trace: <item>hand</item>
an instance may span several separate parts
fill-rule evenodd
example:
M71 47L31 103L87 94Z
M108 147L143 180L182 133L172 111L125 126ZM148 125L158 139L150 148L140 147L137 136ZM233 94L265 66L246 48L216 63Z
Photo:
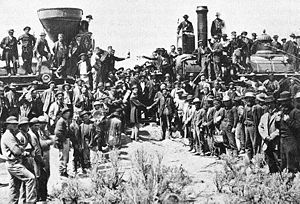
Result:
M147 110L150 110L151 108L151 106L146 107Z
M283 117L283 120L286 121L289 119L289 115L285 114Z

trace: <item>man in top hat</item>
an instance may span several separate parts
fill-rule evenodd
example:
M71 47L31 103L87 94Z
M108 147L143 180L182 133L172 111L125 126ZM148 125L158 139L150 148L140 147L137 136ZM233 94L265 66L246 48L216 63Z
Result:
M292 66L293 71L298 71L298 65L297 61L298 51L298 45L296 41L296 36L293 32L290 36L290 40L289 40L285 43L283 47L283 51L287 53L288 54L288 58L289 62Z
M29 26L27 26L23 29L25 33L18 38L18 43L22 42L22 56L21 54L23 61L23 69L25 70L25 74L32 74L32 66L33 50L36 42L36 38L32 35L29 33L31 29Z
M34 50L35 56L36 56L38 61L36 71L35 69L35 74L39 75L41 69L43 58L44 57L48 60L52 59L51 58L51 52L48 43L46 39L46 34L47 33L43 32L40 34L40 38L37 41ZM46 47L46 51L45 49Z
M184 15L183 18L185 20L181 22L178 26L177 31L177 35L179 35L180 31L181 30L182 30L182 34L189 33L193 33L194 31L194 29L192 23L188 20L189 16L188 15Z
M4 155L7 160L6 163L7 169L9 173L10 178L9 197L9 203L18 203L20 196L20 189L23 182L25 184L26 198L25 199L27 203L34 203L37 201L36 188L36 179L34 174L27 168L23 165L24 159L30 155L30 153L26 152L25 149L16 138L16 135L18 131L18 122L16 116L11 116L7 118L6 123L7 128L5 132L2 136L1 143L2 154Z
M271 94L270 96L266 96L264 100L266 107L266 111L262 116L259 123L258 128L259 133L262 139L262 150L265 155L267 164L269 168L269 172L272 173L279 172L280 168L278 159L279 155L278 156L279 150L279 131L276 126L275 121L276 123L277 111L274 97Z
M68 55L68 47L64 39L64 34L60 33L59 35L58 33L58 41L55 42L54 45L53 49L54 57L53 63L55 68L57 68L56 72L55 72L57 77L60 78L60 77L65 75L66 73L66 69L65 71L66 66L66 62Z
M59 150L59 161L60 163L59 168L60 176L67 177L68 177L67 169L67 165L69 161L70 140L70 136L69 121L71 114L71 110L67 108L63 108L61 111L61 116L58 120L55 126L55 132L54 130L55 138L55 144L56 146Z
M3 50L2 55L2 60L5 60L6 64L7 73L10 77L11 74L15 75L17 74L18 60L18 50L17 46L18 42L16 38L13 36L14 32L13 28L12 30L11 28L8 32L9 35L7 37L3 38L0 44L0 46ZM11 73L11 71L10 62L14 63L13 64L13 69Z
M223 32L222 31L225 27L225 23L222 19L218 18L220 17L220 13L218 11L216 14L216 19L212 22L211 29L211 35L212 37L216 35L221 36Z
M282 51L282 47L281 43L278 42L279 35L278 37L278 35L274 35L273 37L272 46L273 50L277 53L280 53L281 49Z
M279 130L280 138L281 170L287 169L290 172L294 173L299 171L299 148L297 145L297 140L299 133L295 132L300 127L295 124L294 110L292 113L293 108L292 104L291 95L288 91L284 91L280 93L280 97L276 100L281 104L280 107L279 117L276 118L276 124ZM290 114L292 117L294 118L290 118Z

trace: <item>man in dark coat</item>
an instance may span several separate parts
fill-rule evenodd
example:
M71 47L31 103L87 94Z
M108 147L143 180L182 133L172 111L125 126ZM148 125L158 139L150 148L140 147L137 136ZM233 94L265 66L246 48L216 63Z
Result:
M29 31L32 29L28 26L27 26L23 29L25 33L18 38L18 43L22 42L22 51L23 67L24 71L25 69L25 74L32 74L32 63L33 53L33 49L35 45L36 41L35 37L33 35L29 34Z
M57 77L61 77L61 75L65 75L66 73L66 69L65 71L66 66L66 62L68 55L68 48L66 43L64 40L64 35L62 34L58 34L58 41L56 41L53 48L54 58L54 65L57 69L56 71L56 75Z
M216 19L212 22L211 29L211 35L212 37L216 35L217 35L221 36L222 34L222 30L225 26L225 22L221 19L219 18L220 14L218 11L216 14Z
M6 62L6 66L8 75L14 74L13 75L17 74L18 60L18 52L17 43L18 43L17 39L13 36L14 32L13 28L8 31L9 36L5 37L1 42L0 46L3 50L2 56L2 60L5 60ZM10 62L14 63L13 64L13 71L11 74Z
M290 36L291 39L285 43L283 47L283 51L287 53L288 54L289 62L294 70L292 71L298 71L298 62L297 58L298 52L298 45L296 41L296 37L295 34L292 33Z
M169 137L170 133L171 123L177 114L176 112L176 108L172 97L170 96L169 91L165 88L161 90L162 92L162 96L156 99L156 101L149 107L147 107L148 110L155 106L156 105L158 105L158 110L160 119L160 123L162 130L162 140L166 139L166 137Z
M69 52L70 62L70 66L68 70L67 71L67 75L73 77L78 75L78 70L77 65L80 59L79 56L82 52L83 54L83 49L80 43L81 42L81 38L79 35L75 37L75 41L72 41L69 46Z
M67 177L68 177L67 169L67 165L69 161L70 140L70 134L69 119L71 114L71 110L67 108L66 108L62 110L60 119L57 122L55 126L55 132L54 130L55 136L55 144L56 146L59 150L59 161L60 163L59 168L60 176Z
M183 34L186 33L193 33L194 31L192 23L188 20L189 16L188 15L184 15L184 17L183 15L184 21L181 22L178 26L177 31L177 35L179 35L180 31L181 29Z

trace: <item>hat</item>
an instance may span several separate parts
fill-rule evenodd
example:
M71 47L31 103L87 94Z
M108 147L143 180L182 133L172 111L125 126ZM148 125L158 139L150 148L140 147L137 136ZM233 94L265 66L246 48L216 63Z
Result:
M228 36L225 32L223 35L222 33L222 37L228 37Z
M25 125L30 123L28 118L27 117L23 117L21 118L20 118L18 126Z
M189 73L189 77L194 77L194 74L193 73Z
M255 98L255 96L254 92L246 92L244 97L247 98Z
M296 36L293 32L292 34L291 32L290 37L295 38Z
M286 38L282 38L281 41L288 40Z
M234 82L229 82L229 85L234 85Z
M265 99L265 103L270 103L275 101L274 97L271 95L270 96L266 96Z
M61 112L62 115L67 112L71 112L71 109L69 108L64 108Z
M39 83L39 81L35 80L31 82L31 85L38 85Z
M261 94L256 95L256 100L257 100L261 102L265 102L266 95L263 93L259 93Z
M232 35L236 35L237 34L236 31L232 31L231 34Z
M188 94L187 93L183 93L181 97L183 98L187 98Z
M189 18L189 16L185 14L183 17L185 20L185 18Z
M79 116L82 117L87 114L87 115L91 115L92 114L88 111L83 111L81 112L80 112Z
M34 124L39 123L39 122L38 118L35 117L30 120L30 124Z
M284 91L280 93L280 96L277 100L281 102L287 101L291 99L291 93L287 91Z
M51 81L48 82L48 85L53 84L55 84L55 82L51 80Z
M41 36L46 36L46 33L45 32L41 32L40 35Z
M30 30L32 29L28 26L24 27L23 31L27 30L26 29Z
M86 53L81 53L79 56L79 57L84 56L86 56Z
M10 29L9 28L8 33L14 32L14 29Z
M72 86L68 83L64 83L62 86L62 89L65 89L65 86L70 86L68 87Z
M240 101L241 99L241 97L239 96L235 96L233 99L233 101Z
M247 31L244 31L240 34L246 36L248 34Z
M86 18L92 19L93 21L93 19L92 15L87 15Z
M258 35L256 33L252 33L252 36L256 37Z
M277 35L275 35L272 37L277 39L279 36Z
M160 86L160 88L161 90L166 89L166 84L164 83L163 82Z
M186 101L190 101L193 100L193 95L188 95L186 99Z
M199 98L195 98L193 101L193 104L200 103L201 103L200 99Z
M222 100L224 102L232 101L231 100L231 98L227 95L225 95Z
M170 77L170 75L171 74L167 73L166 72L165 77Z
M61 91L57 91L55 95L55 97L56 97L61 94L61 95L65 94Z
M213 38L215 39L219 39L221 37L218 35L214 35Z
M46 117L44 116L39 116L38 119L39 123L48 123L48 121Z
M20 122L18 122L16 117L14 116L10 116L6 119L5 124L17 124Z

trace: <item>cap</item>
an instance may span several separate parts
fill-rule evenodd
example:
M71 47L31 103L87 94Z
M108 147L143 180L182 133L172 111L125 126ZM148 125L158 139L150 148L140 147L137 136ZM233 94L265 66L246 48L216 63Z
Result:
M26 117L21 117L19 121L19 122L18 126L25 125L25 124L29 124L30 123L28 118Z
M199 98L195 98L193 101L194 104L198 103L202 103L201 102Z
M18 122L16 117L14 116L10 116L6 119L5 123L8 124L17 124L20 122Z
M25 26L27 27L24 27L23 31L25 31L27 28L30 32L31 28L29 26Z
M93 19L92 15L87 15L86 17L88 20L88 18L92 20L93 20Z

